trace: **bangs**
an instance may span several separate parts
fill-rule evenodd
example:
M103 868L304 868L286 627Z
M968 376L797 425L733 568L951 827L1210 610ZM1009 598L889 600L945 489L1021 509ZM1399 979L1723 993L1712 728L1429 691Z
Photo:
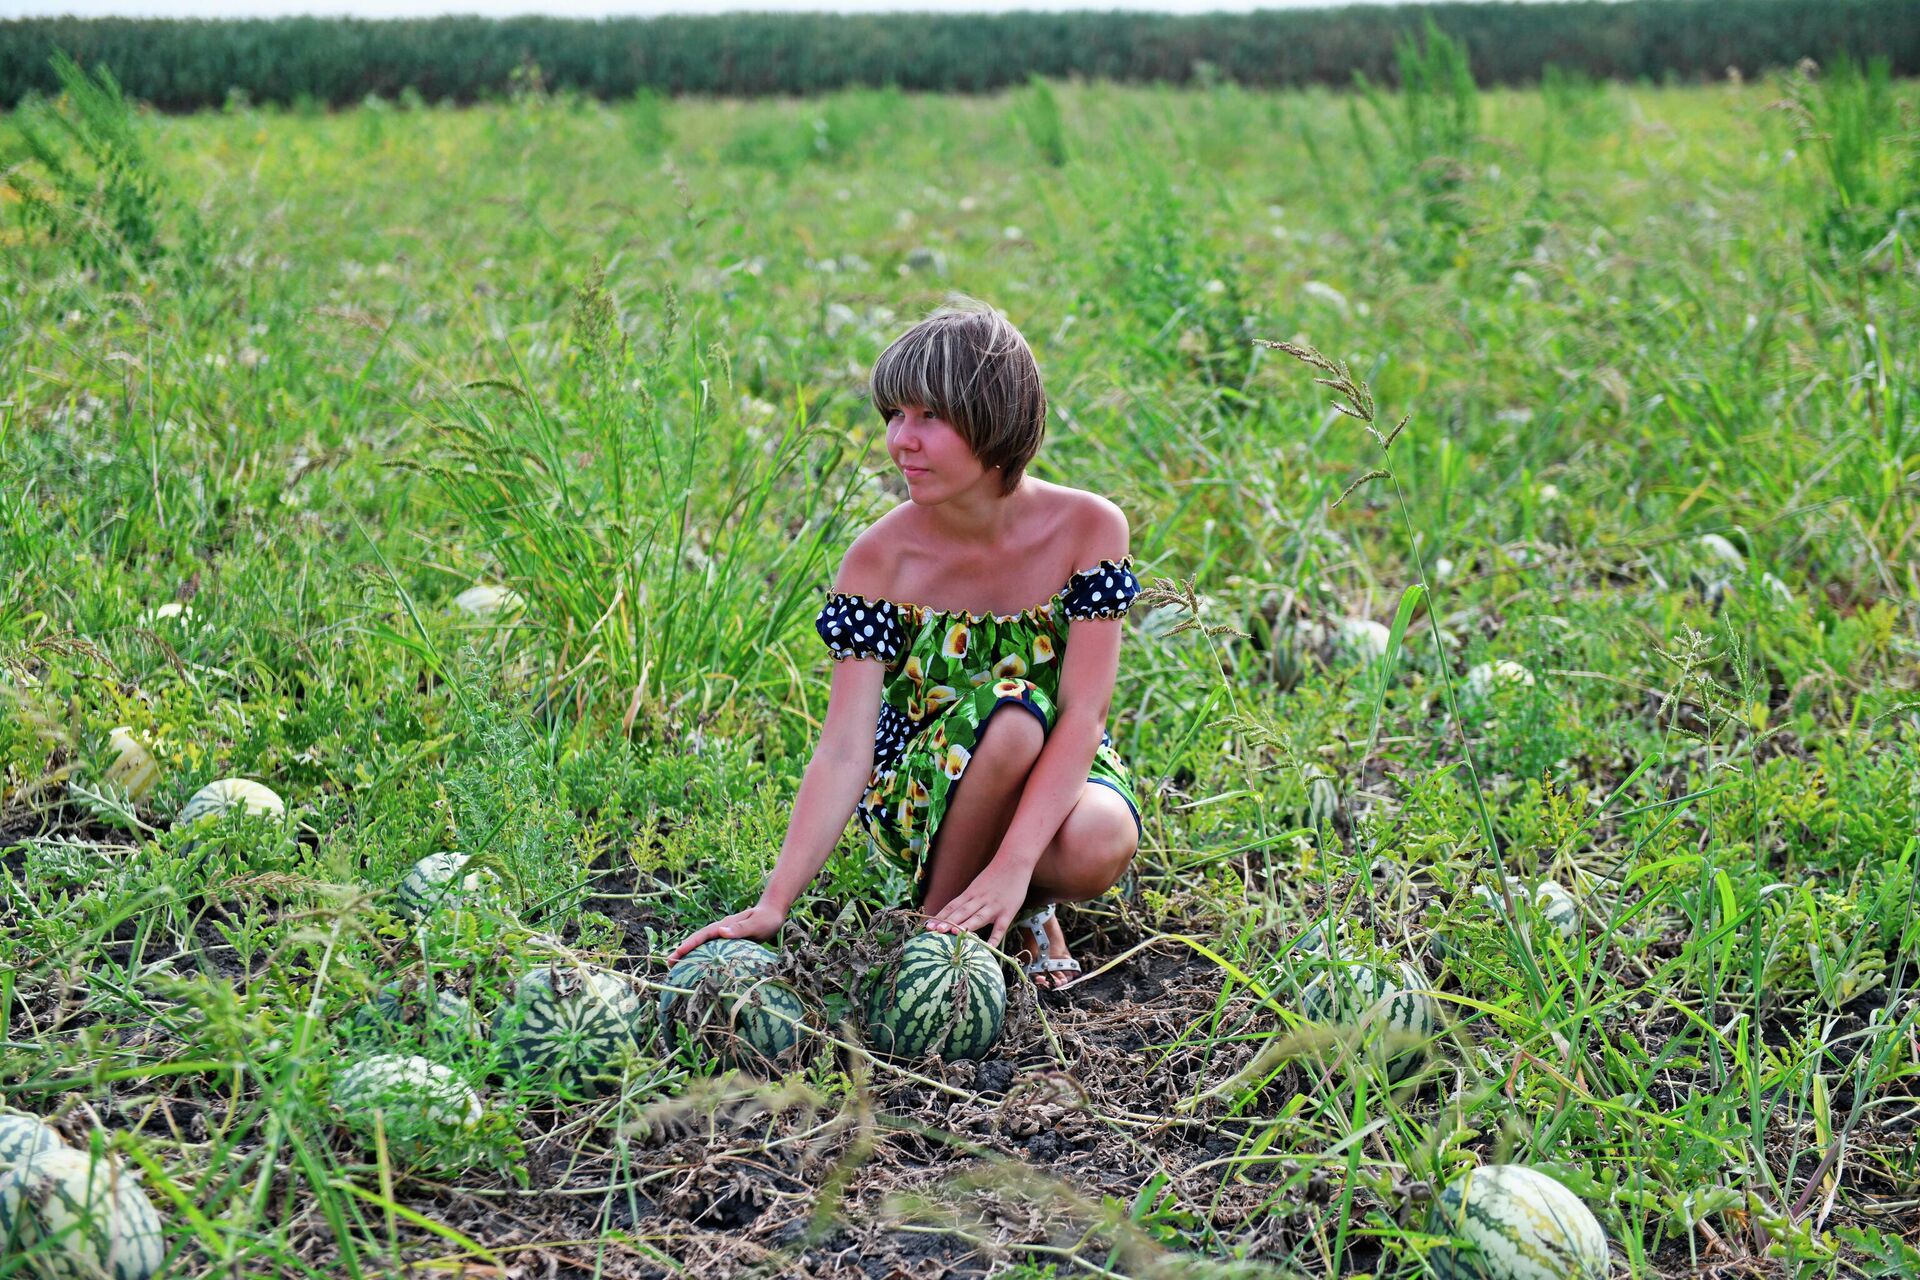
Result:
M871 402L884 423L893 410L909 403L922 406L957 428L983 465L1002 467L1010 489L1038 449L1045 431L1046 401L1039 371L1026 340L1005 317L980 303L943 309L914 325L884 350L874 365L870 381Z
M904 404L920 405L958 426L975 416L968 411L979 407L978 387L986 353L975 342L974 335L963 332L960 326L926 321L909 330L884 351L876 362L871 379L872 401L883 419Z

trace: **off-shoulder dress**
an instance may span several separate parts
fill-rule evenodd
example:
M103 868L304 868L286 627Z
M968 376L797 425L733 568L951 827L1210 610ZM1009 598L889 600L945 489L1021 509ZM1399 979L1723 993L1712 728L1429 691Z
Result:
M1012 615L975 614L829 591L815 626L835 660L873 658L886 664L872 773L856 812L873 850L904 862L914 878L916 906L924 899L934 837L990 717L1005 706L1023 706L1050 732L1057 718L1060 675L1071 621L1076 618L1123 617L1140 589L1128 556L1076 571L1050 600ZM1139 807L1129 769L1104 729L1088 780L1114 789L1125 800L1139 829Z

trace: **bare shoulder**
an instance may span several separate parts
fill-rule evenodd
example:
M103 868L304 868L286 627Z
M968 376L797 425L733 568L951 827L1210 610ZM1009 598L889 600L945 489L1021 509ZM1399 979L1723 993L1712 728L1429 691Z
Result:
M1081 554L1082 568L1101 560L1119 560L1130 554L1130 526L1122 509L1108 498L1092 492L1056 486L1074 539Z
M895 583L898 560L896 550L901 543L902 523L912 503L902 503L878 518L854 539L846 551L832 589L837 592L861 595L871 599L890 598Z

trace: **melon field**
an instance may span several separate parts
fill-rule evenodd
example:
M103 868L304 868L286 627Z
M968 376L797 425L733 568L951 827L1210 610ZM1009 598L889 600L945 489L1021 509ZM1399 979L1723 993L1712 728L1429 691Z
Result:
M1920 1277L1920 92L1844 61L1696 85L1604 84L1551 71L1535 89L1475 91L1444 40L1402 50L1402 88L1256 93L1206 77L1185 90L1042 82L981 98L856 90L813 100L582 100L525 75L510 98L455 111L408 94L335 113L253 108L161 117L72 72L64 95L0 117L0 1092L17 1133L151 1203L159 1233L37 1235L0 1175L0 1276L645 1278L650 1277ZM862 387L882 347L955 290L999 306L1033 343L1052 411L1035 476L1109 495L1128 514L1142 594L1128 618L1109 730L1140 782L1145 838L1128 881L1059 915L1086 982L1039 993L1010 960L998 1038L979 1059L878 1052L861 995L917 929L903 873L851 828L770 946L800 1034L772 1061L741 1051L715 989L675 989L665 958L693 930L758 898L825 712L830 661L812 623L848 542L905 495ZM1603 1253L1530 1253L1521 1237L1572 1203L1604 1232ZM1447 1214L1468 1184L1513 1189L1473 1214L1477 1244Z

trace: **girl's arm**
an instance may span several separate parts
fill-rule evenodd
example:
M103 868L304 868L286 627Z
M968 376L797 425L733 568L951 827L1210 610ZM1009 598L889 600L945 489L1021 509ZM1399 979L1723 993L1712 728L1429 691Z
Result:
M777 861L758 903L778 913L782 920L830 855L850 821L867 784L872 769L876 731L885 667L880 661L847 659L837 662L832 679L828 711L820 739L805 772Z
M752 907L711 923L686 938L669 956L670 964L712 938L771 938L797 899L825 863L849 823L871 772L884 668L880 661L848 659L835 663L826 722L800 786L780 852L760 898Z
M846 829L871 773L886 664L880 660L847 658L836 661L830 685L828 709L819 740L803 776L776 863L758 901L753 906L705 926L682 941L669 957L671 963L714 937L770 938L784 921L794 901L813 880ZM851 546L836 581L835 590L879 594L885 589L880 544L870 530Z

